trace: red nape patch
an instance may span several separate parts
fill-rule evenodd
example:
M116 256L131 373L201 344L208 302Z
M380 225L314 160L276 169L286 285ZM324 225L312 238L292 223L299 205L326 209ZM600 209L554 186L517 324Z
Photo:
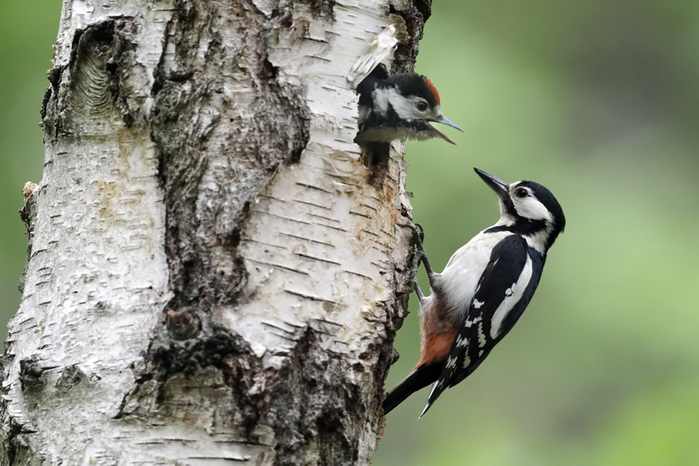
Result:
M437 102L437 103L441 105L440 98L439 94L436 88L431 82L430 80L423 76L423 79L428 88L433 94Z

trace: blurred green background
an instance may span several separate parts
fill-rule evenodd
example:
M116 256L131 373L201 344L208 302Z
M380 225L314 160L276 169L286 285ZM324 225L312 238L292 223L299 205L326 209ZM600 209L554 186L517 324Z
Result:
M417 420L427 395L426 390L415 395L389 415L386 432L375 457L374 465L699 465L699 223L699 189L695 182L699 166L699 3L687 1L509 0L498 2L435 0L416 68L430 77L440 91L444 113L466 130L466 135L444 130L460 144L455 147L440 141L407 144L408 189L414 192L414 216L427 230L426 247L434 266L440 271L453 251L497 218L496 198L471 170L474 165L509 181L532 179L550 187L565 209L569 227L551 251L540 289L520 322L471 378L445 393L425 417ZM24 181L40 181L43 156L39 112L60 14L59 0L3 0L0 6L0 270L0 319L5 324L20 302L16 283L24 261L26 241L18 214ZM418 318L413 298L410 314L396 341L401 356L386 384L392 387L410 371L419 357Z
M416 70L429 76L441 92L443 112L466 130L464 135L446 129L459 145L455 147L438 140L407 144L408 189L414 192L414 217L427 231L425 247L437 271L442 269L453 252L480 230L497 221L497 199L470 169L478 166L507 181L530 179L546 185L557 197L566 212L568 227L551 251L539 290L519 323L472 376L443 395L424 418L416 420L427 398L427 389L415 395L388 416L386 432L375 457L375 466L400 465L699 465L699 188L696 183L699 163L699 3L686 1L510 0L496 2L434 0L432 17L427 23ZM414 367L419 354L417 305L412 299L411 312L395 343L401 357L393 368L386 386L393 387Z
M26 258L26 239L24 226L17 212L23 206L22 188L27 181L41 182L44 155L43 132L39 126L42 97L49 84L45 72L51 67L52 47L56 40L61 9L61 2L57 0L0 0L0 328L3 342L7 335L6 323L16 310L20 300L17 282Z

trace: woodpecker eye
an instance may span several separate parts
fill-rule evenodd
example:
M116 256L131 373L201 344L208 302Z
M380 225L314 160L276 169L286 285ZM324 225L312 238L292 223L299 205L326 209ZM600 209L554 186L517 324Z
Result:
M423 112L427 111L428 107L428 106L427 102L423 101L418 101L415 105L418 111Z
M525 198L527 197L529 193L528 192L525 188L517 188L515 191L515 196L519 198Z

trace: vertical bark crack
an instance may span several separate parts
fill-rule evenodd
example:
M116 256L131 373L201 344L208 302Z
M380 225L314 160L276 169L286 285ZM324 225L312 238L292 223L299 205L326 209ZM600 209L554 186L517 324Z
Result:
M280 164L298 162L309 138L309 114L302 97L302 89L276 82L276 68L268 61L266 48L275 20L269 20L255 9L242 8L225 11L216 3L181 1L166 30L165 49L175 50L172 55L163 55L157 71L153 91L155 101L152 111L152 134L160 159L159 173L165 194L167 213L167 248L172 287L177 305L201 305L203 313L212 305L230 304L246 281L246 271L236 252L242 225L250 204L265 187ZM234 45L226 44L220 33L230 29L240 34L236 42L246 49L246 56ZM252 103L254 114L242 116L235 110L239 98ZM215 225L215 232L201 232L202 225ZM223 189L214 195L200 193ZM201 203L202 196L208 198L206 204Z

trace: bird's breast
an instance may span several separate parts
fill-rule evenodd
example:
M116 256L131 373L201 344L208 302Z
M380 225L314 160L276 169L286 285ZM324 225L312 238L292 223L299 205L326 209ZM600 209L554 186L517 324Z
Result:
M457 321L461 321L475 293L478 283L483 272L490 261L491 253L496 244L514 233L507 231L496 231L498 232L486 233L482 232L477 235L453 254L443 272L439 275L434 292L454 316Z

